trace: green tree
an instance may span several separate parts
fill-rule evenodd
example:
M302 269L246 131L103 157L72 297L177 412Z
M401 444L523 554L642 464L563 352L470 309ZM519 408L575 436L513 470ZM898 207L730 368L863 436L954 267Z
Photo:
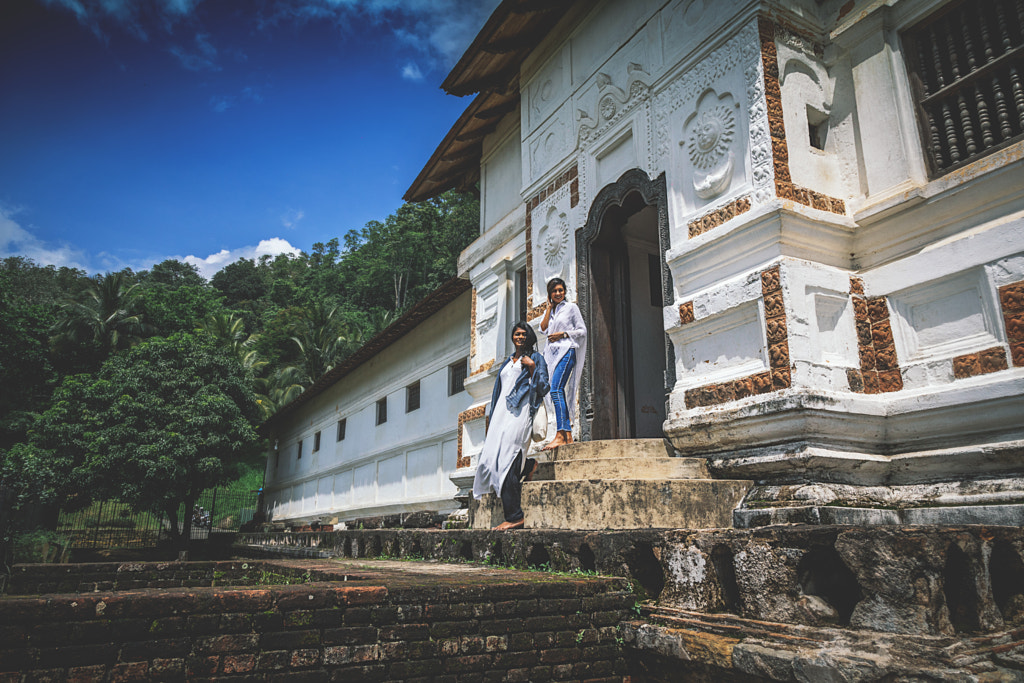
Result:
M241 303L246 302L250 304L264 296L268 290L268 286L264 276L257 267L252 259L241 258L218 271L211 279L211 284L224 295L229 306L236 306Z
M49 329L55 322L52 303L32 303L33 298L26 299L19 295L10 272L0 268L0 332L0 450L24 439L36 411L44 409L56 378L49 357L48 343Z
M76 296L66 298L61 305L58 321L53 329L55 333L54 342L58 349L71 345L91 344L101 359L115 351L127 348L137 343L153 330L143 320L139 310L139 284L131 282L135 274L121 271L95 277L83 291Z
M298 318L294 323L292 341L298 350L299 362L296 366L298 383L308 387L360 346L363 338L361 330L350 322L338 306L321 301L298 311Z
M41 417L33 436L34 445L62 458L53 464L54 482L74 483L82 496L120 499L136 507L166 514L181 548L186 546L190 534L191 512L200 492L229 480L236 466L253 454L259 443L253 426L260 416L248 373L235 360L217 348L212 340L187 334L177 334L169 338L155 338L108 359L95 377L83 376L67 378L56 393L54 405ZM58 498L68 495L67 486L57 485Z
M206 282L195 265L179 261L175 259L168 259L154 265L150 271L142 273L142 281L147 284L160 284L175 288L185 285L194 286L204 286Z

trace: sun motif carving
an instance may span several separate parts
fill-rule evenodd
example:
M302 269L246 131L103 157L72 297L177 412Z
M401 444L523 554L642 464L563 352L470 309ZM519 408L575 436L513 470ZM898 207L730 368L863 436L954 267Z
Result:
M618 109L617 104L611 95L607 95L600 101L600 111L601 115L605 120L609 120L614 117Z
M556 272L560 271L568 250L568 221L563 214L557 221L545 227L541 248L542 246L543 260L551 272Z
M700 169L710 169L719 163L727 154L735 133L735 118L731 108L725 105L721 105L701 112L697 117L690 134L687 143L690 159L694 166Z

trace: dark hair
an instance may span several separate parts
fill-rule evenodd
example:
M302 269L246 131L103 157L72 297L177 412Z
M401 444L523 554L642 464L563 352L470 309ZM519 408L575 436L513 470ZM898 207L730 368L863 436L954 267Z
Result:
M537 337L535 332L531 326L525 321L518 321L513 326L510 335L510 339L515 333L517 329L523 329L527 334L525 353L530 354L534 353L537 342Z
M564 280L560 278L556 277L548 281L547 286L547 292L549 300L553 290L557 285L561 285L568 295L568 289L566 284Z

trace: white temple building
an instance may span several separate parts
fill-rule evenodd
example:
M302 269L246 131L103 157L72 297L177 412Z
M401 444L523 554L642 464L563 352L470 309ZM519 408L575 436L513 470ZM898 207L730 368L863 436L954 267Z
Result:
M797 521L910 522L943 521L1024 522L1024 305L1024 86L1020 60L1024 31L1021 3L930 0L579 0L503 0L441 87L453 95L476 95L407 192L406 200L424 200L452 187L480 189L482 208L480 237L461 254L460 274L472 283L469 403L458 422L464 444L454 481L466 488L482 443L484 415L509 323L521 314L538 321L550 277L561 276L587 319L590 335L581 396L577 440L668 437L678 454L705 458L715 476L757 481L736 517L738 525Z

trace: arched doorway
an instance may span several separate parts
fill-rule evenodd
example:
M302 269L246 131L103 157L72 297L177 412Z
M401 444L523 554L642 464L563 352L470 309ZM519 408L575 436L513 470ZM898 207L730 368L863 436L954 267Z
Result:
M599 192L591 206L586 225L576 233L578 302L590 332L580 398L581 434L582 440L661 437L666 407L666 397L675 382L672 347L663 326L663 306L672 301L671 277L664 259L669 244L666 182L664 173L653 181L640 169L631 169Z

